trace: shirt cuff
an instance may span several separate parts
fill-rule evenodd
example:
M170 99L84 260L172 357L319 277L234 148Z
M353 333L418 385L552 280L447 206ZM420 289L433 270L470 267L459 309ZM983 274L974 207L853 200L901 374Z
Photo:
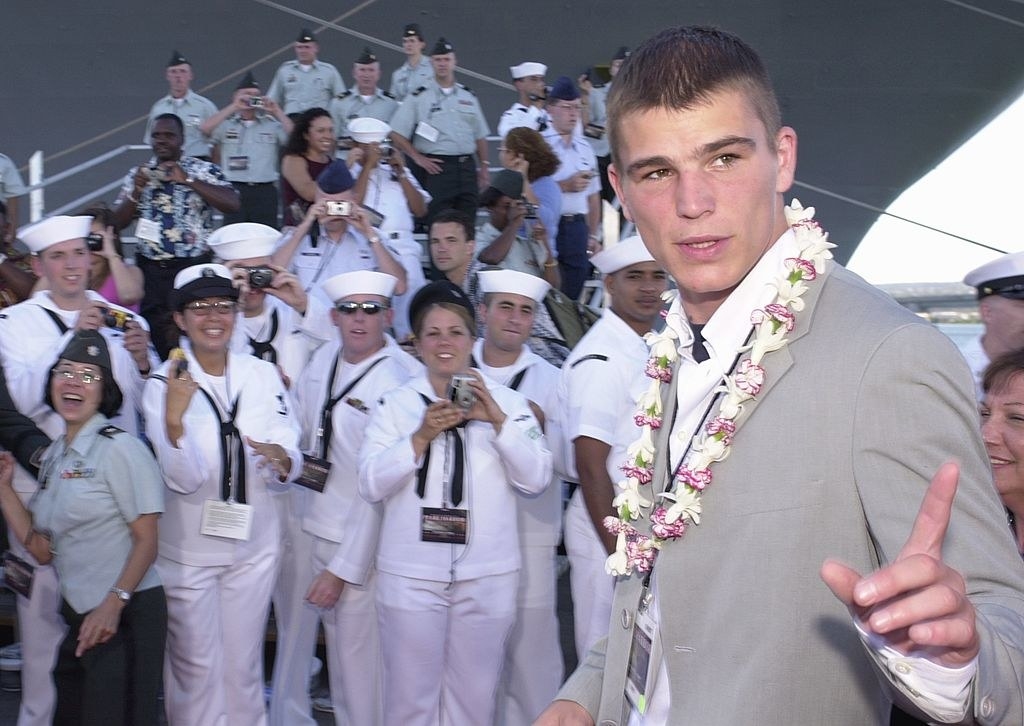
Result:
M970 706L972 690L971 686L978 669L978 656L960 668L943 666L921 655L903 654L886 644L883 636L866 632L855 618L854 623L863 643L875 653L884 665L892 680L901 683L916 705L939 723L958 723L964 719Z

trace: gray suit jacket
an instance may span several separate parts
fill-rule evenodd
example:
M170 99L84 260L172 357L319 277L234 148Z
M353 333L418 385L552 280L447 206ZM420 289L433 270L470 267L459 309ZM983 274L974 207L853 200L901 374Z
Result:
M670 723L702 726L848 724L887 724L891 699L914 714L913 694L901 693L859 640L846 610L817 575L824 558L834 556L865 573L895 558L909 534L929 480L942 462L955 457L962 463L960 486L943 553L947 561L966 576L969 595L978 609L982 648L972 707L978 723L1022 724L1024 717L1024 568L1008 534L980 435L971 376L961 356L945 336L845 269L831 265L821 283L812 285L788 346L765 357L767 383L753 406L748 405L728 459L715 465L714 482L705 494L701 523L661 551L656 567L662 641L672 705ZM608 638L596 647L558 695L583 704L599 724L625 724L624 686L630 635L642 580L636 574L618 583ZM658 460L655 471L665 473L665 461Z

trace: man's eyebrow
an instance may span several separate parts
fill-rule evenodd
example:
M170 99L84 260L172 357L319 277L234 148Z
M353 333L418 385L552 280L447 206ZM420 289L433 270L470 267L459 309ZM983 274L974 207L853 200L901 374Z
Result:
M754 139L742 136L731 135L705 144L699 147L693 155L698 158L710 155L730 146L740 145L753 150L757 145ZM628 166L627 173L653 167L672 166L673 164L669 157L661 155L656 155L635 160Z

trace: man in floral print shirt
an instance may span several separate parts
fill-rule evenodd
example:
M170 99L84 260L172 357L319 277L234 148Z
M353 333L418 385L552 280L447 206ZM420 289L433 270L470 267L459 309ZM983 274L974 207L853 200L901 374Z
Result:
M238 193L215 164L192 157L182 157L183 127L179 118L172 114L163 114L154 119L150 135L153 157L146 163L133 168L126 177L114 208L115 224L121 229L137 218L135 233L138 241L136 260L144 275L145 290L141 311L150 324L154 343L161 357L166 358L177 337L166 302L175 274L184 267L211 261L207 240L213 229L214 209L226 213L238 211L240 204Z

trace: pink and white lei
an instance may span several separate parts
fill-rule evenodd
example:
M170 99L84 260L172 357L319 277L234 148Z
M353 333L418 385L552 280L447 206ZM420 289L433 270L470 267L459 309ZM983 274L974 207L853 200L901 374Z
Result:
M652 569L657 552L666 542L681 538L690 524L699 525L702 508L702 494L713 481L712 465L727 458L738 429L737 421L746 403L756 398L765 382L764 356L783 347L794 327L796 315L804 309L803 294L824 269L825 261L832 257L826 233L814 219L814 207L804 209L796 198L785 211L787 221L795 234L799 251L797 257L785 259L786 273L775 280L776 296L772 303L753 311L750 318L754 330L753 341L739 352L747 354L715 392L724 394L717 413L694 438L687 457L675 473L674 482L659 496L667 502L655 506L650 489L654 471L655 432L662 424L662 385L671 383L673 367L679 356L680 341L688 336L688 323L678 311L667 314L665 330L644 336L651 350L645 372L652 382L640 398L634 420L641 434L627 449L627 459L621 468L625 476L617 485L618 494L612 502L619 517L606 517L603 526L618 537L616 551L606 560L606 571L613 575L630 575L633 571L646 572ZM640 532L632 523L646 517L650 522L651 536ZM669 302L677 294L672 290L663 296Z

